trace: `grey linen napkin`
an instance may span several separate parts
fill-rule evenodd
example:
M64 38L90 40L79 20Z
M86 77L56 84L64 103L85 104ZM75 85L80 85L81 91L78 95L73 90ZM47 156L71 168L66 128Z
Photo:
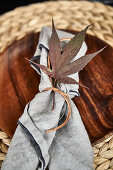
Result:
M86 131L80 116L77 108L71 99L75 96L79 96L78 85L66 84L60 83L60 89L65 92L70 96L69 100L71 104L72 114L67 124L59 130L47 133L45 130L50 129L57 126L65 121L68 112L68 108L64 99L61 94L55 93L55 103L54 110L52 110L53 98L53 92L50 90L42 92L46 87L52 87L48 76L36 66L33 64L30 65L41 75L41 78L39 88L40 93L37 94L31 102L26 105L23 115L19 118L18 125L13 138L2 166L1 170L45 170L48 165L49 170L93 170L93 151ZM39 42L34 57L30 60L36 61L40 60L40 64L47 65L47 58L49 49L48 45L51 34L51 28L47 27L43 27L40 35ZM60 38L72 38L74 35L62 31L56 30ZM76 59L84 55L87 49L85 42L84 42L80 50L75 59ZM78 73L71 75L72 77L79 81Z

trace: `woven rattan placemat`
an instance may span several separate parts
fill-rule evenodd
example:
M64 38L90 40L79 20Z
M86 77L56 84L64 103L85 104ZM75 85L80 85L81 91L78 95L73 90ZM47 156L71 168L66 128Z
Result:
M20 39L30 32L37 32L41 30L42 26L47 25L51 25L51 18L54 17L56 27L58 28L78 30L78 31L84 28L85 26L91 24L89 23L94 23L94 28L88 30L88 33L95 35L108 43L112 46L113 46L113 8L109 6L104 5L100 3L94 2L94 3L86 1L51 1L49 2L39 3L31 5L24 7L17 8L14 10L10 12L6 13L1 16L0 17L0 52L1 52L6 48L13 42L16 40ZM104 141L94 146L94 155L95 157L94 162L94 166L96 170L104 170L106 169L113 170L113 136L110 137ZM0 164L2 164L2 160L3 161L8 149L11 140L4 132L0 131Z

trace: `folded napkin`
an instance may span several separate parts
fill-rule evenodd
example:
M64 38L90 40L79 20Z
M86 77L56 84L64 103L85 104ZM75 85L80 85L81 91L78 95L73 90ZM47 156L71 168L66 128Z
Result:
M93 151L86 131L80 116L77 108L71 99L75 96L79 96L78 85L73 84L60 84L60 90L61 90L69 95L69 100L71 104L71 108L72 112L71 116L67 124L57 131L53 131L48 133L44 130L47 130L53 128L63 123L67 116L68 112L68 108L66 103L64 99L61 94L55 93L55 99L54 110L52 109L53 105L53 90L43 91L46 87L51 87L51 83L49 77L41 70L35 65L31 63L31 65L41 76L39 88L40 93L37 94L31 102L26 105L23 115L19 118L18 125L13 138L2 166L1 170L45 170L48 165L49 170L93 170ZM39 41L34 57L30 60L37 62L41 61L39 62L47 67L47 59L49 48L48 44L51 34L51 28L47 27L43 27L39 37ZM74 35L63 31L57 30L58 35L60 39L65 38L72 38ZM76 59L84 55L87 49L85 41L76 57ZM76 81L79 81L78 73L71 75ZM63 42L62 47L63 49Z

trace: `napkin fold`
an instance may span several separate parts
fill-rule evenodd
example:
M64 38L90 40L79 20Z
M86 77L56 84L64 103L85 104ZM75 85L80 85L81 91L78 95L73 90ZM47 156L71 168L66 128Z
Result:
M71 99L76 96L79 96L78 85L73 84L60 84L60 90L61 90L69 95L69 100L71 104L71 108L72 112L71 116L67 124L59 130L47 133L45 130L50 129L59 125L63 123L67 116L68 112L68 108L66 103L64 99L61 94L55 93L55 101L54 110L52 109L53 101L53 94L52 90L44 91L43 90L48 87L51 87L51 83L48 76L41 70L35 65L31 63L31 65L37 72L41 77L39 88L40 93L36 94L33 100L26 105L23 115L19 118L18 125L4 161L3 162L1 170L45 170L48 165L49 170L93 170L93 150L90 142L85 128L82 121L77 108ZM39 38L39 42L34 56L31 61L39 62L47 67L47 60L49 48L49 41L52 31L50 27L43 27ZM58 35L60 39L65 38L72 38L74 35L63 31L57 30ZM74 59L75 60L85 54L87 47L85 42L84 42L78 54ZM76 81L79 81L79 77L78 73L71 75ZM63 46L63 42L61 45Z

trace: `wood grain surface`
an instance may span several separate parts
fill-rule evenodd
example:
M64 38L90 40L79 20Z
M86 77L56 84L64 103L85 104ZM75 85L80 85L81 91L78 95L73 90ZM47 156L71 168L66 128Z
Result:
M13 44L0 55L0 128L4 130L10 137L12 137L17 126L17 122L19 118L22 114L24 110L25 105L33 98L38 91L38 87L40 78L38 74L36 74L34 70L29 66L29 62L24 58L26 57L30 59L33 55L35 51L38 40L38 35L32 34L27 36L23 39L18 41Z
M79 111L87 131L92 144L101 140L113 132L113 49L109 45L102 41L97 38L87 34L86 38L86 42L88 46L88 50L87 53L92 53L96 51L105 46L107 46L107 48L93 59L79 74L80 78L80 83L88 87L88 89L79 87L80 97L72 98L77 107ZM25 106L35 95L38 91L38 87L40 79L39 75L30 67L28 62L25 59L25 57L30 58L32 57L35 51L36 47L38 41L39 33L31 33L22 39L18 41L13 44L0 55L0 116L0 126L6 133L12 137L16 128L18 119L23 112ZM68 31L74 33L74 31Z

